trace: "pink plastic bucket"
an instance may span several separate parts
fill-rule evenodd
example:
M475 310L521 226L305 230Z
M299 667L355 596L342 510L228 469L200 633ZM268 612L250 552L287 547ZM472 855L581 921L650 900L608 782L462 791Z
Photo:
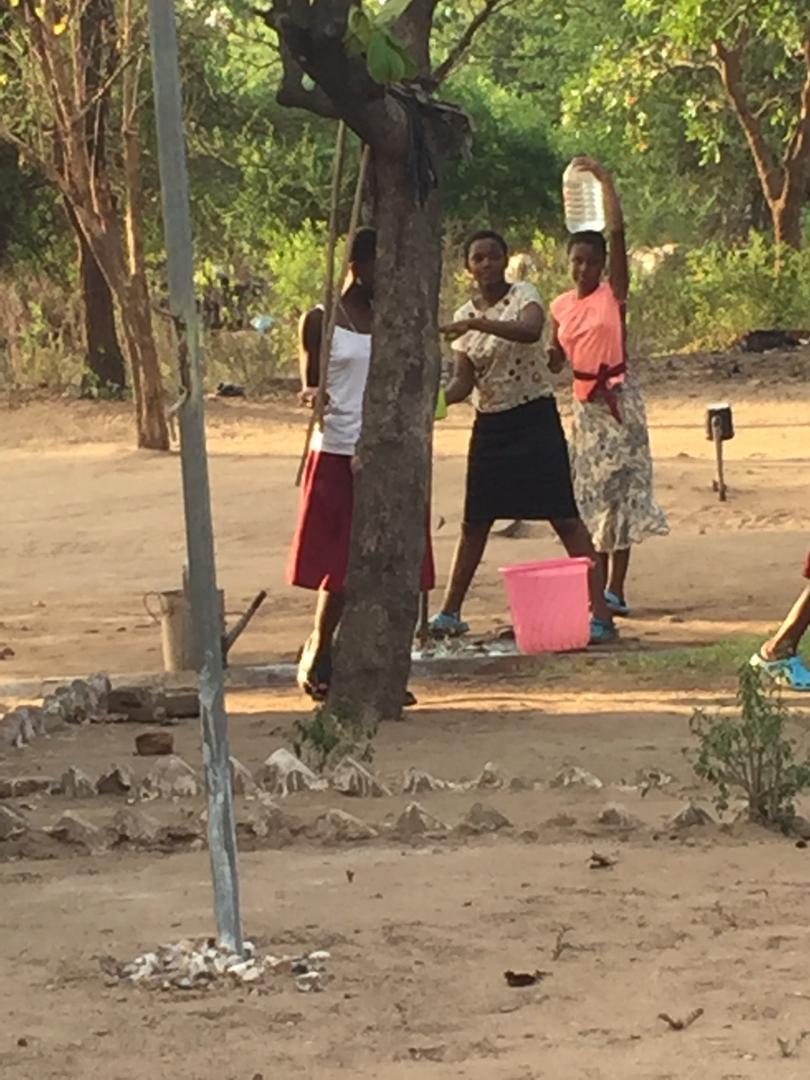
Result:
M582 557L524 564L502 568L518 647L523 654L570 651L585 648L590 640L590 622L588 576L591 560Z

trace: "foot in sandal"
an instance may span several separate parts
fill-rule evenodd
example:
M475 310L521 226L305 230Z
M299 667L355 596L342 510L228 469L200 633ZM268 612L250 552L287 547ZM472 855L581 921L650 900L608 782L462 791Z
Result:
M810 670L799 655L774 659L769 659L760 651L750 659L751 666L762 672L778 685L793 691L810 692Z

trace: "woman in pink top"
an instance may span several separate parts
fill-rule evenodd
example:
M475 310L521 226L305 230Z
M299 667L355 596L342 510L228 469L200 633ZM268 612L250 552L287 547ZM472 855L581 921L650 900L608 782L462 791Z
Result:
M561 371L567 357L574 371L574 409L571 446L573 479L578 508L603 563L607 585L605 597L614 614L630 614L624 591L631 546L652 535L665 535L669 530L664 514L654 500L652 464L644 403L637 385L628 372L625 339L625 315L629 278L621 204L611 176L598 162L582 157L577 164L602 182L610 237L609 251L603 234L596 232L574 233L569 243L570 266L575 287L552 302L552 343L548 353L551 371ZM602 279L607 264L607 280Z

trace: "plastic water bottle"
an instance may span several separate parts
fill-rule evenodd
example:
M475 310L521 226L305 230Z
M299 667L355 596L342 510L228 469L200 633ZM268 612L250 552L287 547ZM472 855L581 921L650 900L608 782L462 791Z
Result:
M571 234L583 231L593 231L602 232L606 226L606 219L602 186L600 182L592 173L579 169L572 160L563 175L563 199L567 229Z

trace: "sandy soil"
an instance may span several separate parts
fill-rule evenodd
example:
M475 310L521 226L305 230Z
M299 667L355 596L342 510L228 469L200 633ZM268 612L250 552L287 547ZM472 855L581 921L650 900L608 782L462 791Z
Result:
M411 847L384 837L364 845L329 847L301 838L280 851L244 851L239 859L247 934L276 952L328 947L332 980L323 994L301 995L283 981L266 996L220 989L181 998L105 983L97 958L108 953L124 961L163 942L212 931L207 853L128 854L0 862L0 1075L11 1080L265 1080L278 1075L311 1080L450 1080L618 1080L756 1080L773 1072L792 1080L807 1077L810 1040L793 1048L810 1024L805 938L808 853L784 837L734 824L676 834L666 823L690 798L709 805L685 755L692 709L730 703L734 671L661 656L651 646L760 633L777 620L796 591L810 520L806 488L810 390L790 371L762 360L720 361L709 375L688 363L662 363L646 373L659 494L673 522L672 537L643 546L636 558L626 657L550 662L529 676L415 686L422 705L403 723L383 726L376 742L375 771L393 787L411 764L450 780L474 778L487 760L543 786L531 790L420 795L426 810L452 827L481 798L505 814L515 827L497 838L452 839ZM184 557L178 460L132 452L129 414L119 407L35 402L5 412L0 430L4 488L0 636L17 654L0 667L0 680L95 670L132 671L160 668L159 635L141 609L143 592L176 586ZM291 655L306 631L310 601L283 586L283 567L295 509L294 474L303 421L283 403L217 403L211 409L212 472L221 577L234 612L264 585L272 598L238 650L244 661ZM116 761L142 774L151 764L131 756L135 725L95 725L66 731L0 757L0 776L58 775L73 764L94 776ZM252 770L284 743L307 707L295 693L260 690L230 694L232 752ZM434 532L441 571L446 572L459 518L467 414L439 429ZM526 540L494 540L469 608L476 627L485 630L508 618L496 567L554 551L548 532L537 526ZM720 507L711 492L712 458L702 430L703 407L717 398L733 401L739 436L728 448L731 501ZM360 801L312 793L289 798L284 807L307 823L335 805L384 830L406 804L404 796ZM122 803L107 797L70 803L55 795L9 800L36 825L51 824L69 807L102 825ZM602 791L549 789L547 782L567 763L590 769L606 783ZM199 821L202 799L147 805L161 820ZM173 728L178 753L199 767L199 730L189 721ZM638 822L622 831L596 821L608 801L620 801ZM539 968L550 973L537 988L511 989L502 972ZM651 768L672 774L672 784L643 798L636 779ZM705 1010L687 1031L671 1031L658 1014L680 1018ZM806 745L810 710L798 702L794 735ZM618 860L612 870L589 869L593 850ZM554 959L554 946L565 927L570 948Z
M36 402L5 410L0 430L4 503L2 529L3 572L0 576L0 642L13 648L16 656L0 664L0 679L106 671L158 670L161 666L159 631L143 610L143 594L178 587L185 555L178 458L134 452L129 410L125 406ZM672 536L643 545L635 554L630 596L638 617L627 623L626 637L652 643L711 640L734 633L762 632L778 618L794 594L810 522L806 464L810 420L809 357L793 356L780 363L769 357L657 362L644 371L659 494L671 520ZM293 655L309 629L311 599L285 585L284 573L298 496L293 484L306 419L286 404L214 401L210 408L211 469L220 578L231 614L240 612L261 587L271 598L232 654L234 662L252 662ZM448 571L463 499L464 458L471 412L463 407L437 428L434 513L434 536L441 583ZM467 611L475 629L484 631L509 620L498 566L555 554L556 542L545 525L534 525L524 540L493 539L472 592ZM729 502L720 506L712 492L713 448L704 438L704 404L720 399L732 402L739 435L727 445Z
M332 980L323 994L303 996L281 980L267 997L220 989L186 997L104 984L98 956L128 960L164 941L205 934L212 928L206 854L102 856L0 864L0 1012L0 1073L11 1080L252 1079L274 1075L309 1078L537 1080L556 1077L723 1080L761 1077L770 1069L797 1080L807 1074L807 1044L788 1060L779 1048L810 1028L810 999L803 942L810 863L792 841L743 826L675 832L665 824L687 799L706 800L683 757L691 708L727 698L722 687L708 692L668 673L679 689L660 691L654 674L591 676L589 688L529 680L419 688L425 704L406 723L385 726L378 739L375 770L392 785L409 765L428 767L444 779L473 778L492 756L511 774L548 782L562 765L576 763L599 773L607 788L426 794L419 802L450 827L479 799L505 813L515 830L498 838L434 841L418 848L387 841L328 849L303 840L281 851L243 853L240 860L245 921L248 934L274 952L326 947ZM131 757L134 725L77 728L6 757L0 774L56 774L72 763L95 775L114 760L144 771L151 763ZM253 768L283 742L303 704L294 694L234 693L229 700L234 754ZM334 805L382 828L400 812L407 799L348 800L334 794L290 796L284 808L307 822ZM53 822L68 806L100 824L122 803L112 797L73 802L45 795L15 801L35 823ZM600 810L616 799L640 822L628 831L598 825ZM145 807L163 820L198 818L200 799ZM196 724L174 727L177 748L194 766L201 762ZM674 783L644 798L633 786L640 770L671 772ZM536 989L510 989L502 973L539 968L550 973ZM657 1015L683 1018L698 1008L705 1014L685 1032L672 1032ZM618 861L613 869L593 872L587 864L594 849ZM554 960L557 935L567 926L569 948Z

